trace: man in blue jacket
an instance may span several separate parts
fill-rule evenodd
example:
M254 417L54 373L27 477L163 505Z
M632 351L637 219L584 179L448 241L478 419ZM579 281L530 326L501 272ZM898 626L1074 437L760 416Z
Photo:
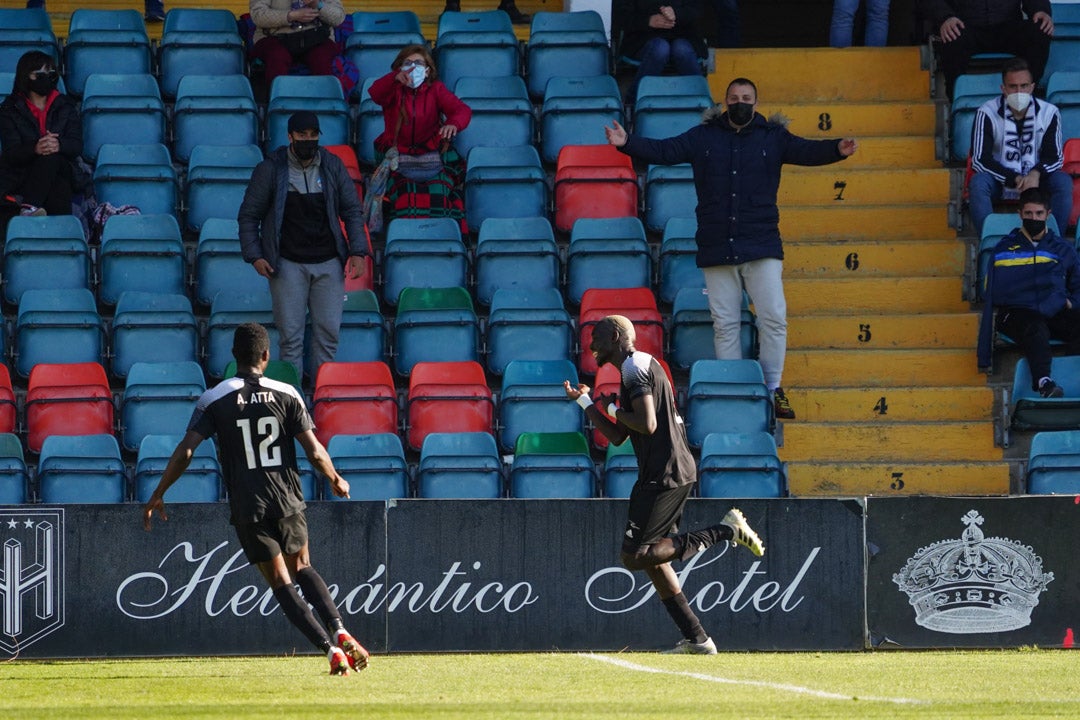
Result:
M990 367L992 358L992 327L1012 338L1020 348L1030 367L1033 387L1043 398L1060 398L1064 393L1051 377L1051 339L1064 340L1066 355L1080 355L1080 260L1074 247L1046 226L1046 221L1050 211L1050 203L1043 191L1037 188L1029 188L1020 195L1020 216L1022 225L1000 241L995 247L986 276L984 296L985 300L978 342L978 364L980 368ZM997 312L996 322L992 322L995 308Z
M697 196L696 264L703 269L714 328L714 348L718 359L741 359L740 327L743 286L756 308L760 345L759 358L778 418L792 419L796 416L781 386L786 349L787 322L782 280L782 247L777 200L782 164L827 165L851 156L858 148L855 139L809 140L791 134L783 123L769 121L757 112L757 87L745 77L731 81L725 95L726 111L718 105L704 112L702 123L675 137L659 140L630 135L616 122L605 130L608 142L629 155L649 163L670 165L688 163L692 166Z

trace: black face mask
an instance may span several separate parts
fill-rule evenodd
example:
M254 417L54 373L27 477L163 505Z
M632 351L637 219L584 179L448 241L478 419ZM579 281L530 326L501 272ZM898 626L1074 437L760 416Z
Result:
M734 125L741 126L748 124L752 120L754 113L754 107L752 103L733 103L728 105L727 109L730 122Z
M1028 218L1024 218L1022 221L1022 225L1024 229L1030 237L1035 237L1042 233L1046 228L1046 220L1040 220Z
M58 86L58 75L55 71L45 74L40 74L33 78L29 78L28 87L32 92L42 96L47 96Z
M301 161L306 162L314 158L317 152L319 146L319 142L316 138L312 140L292 140L292 150L295 156Z

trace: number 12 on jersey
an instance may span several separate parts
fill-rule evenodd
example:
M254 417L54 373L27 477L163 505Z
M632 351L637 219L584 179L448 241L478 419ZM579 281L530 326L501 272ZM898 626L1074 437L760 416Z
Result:
M280 436L280 425L276 417L272 416L257 418L255 432L259 437L257 461L250 419L239 419L236 423L242 434L247 465L248 469L275 467L282 466L282 454L281 447L275 444Z

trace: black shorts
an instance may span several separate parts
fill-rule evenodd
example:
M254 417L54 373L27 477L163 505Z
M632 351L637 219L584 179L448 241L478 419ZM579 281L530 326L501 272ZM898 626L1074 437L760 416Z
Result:
M254 564L270 561L279 554L291 555L300 551L308 541L306 517L302 511L289 516L236 525L235 529L241 546L248 561Z
M631 493L627 523L622 546L623 553L633 554L638 548L653 544L665 537L678 531L678 524L686 502L693 488L693 483L673 488L665 488L652 484L647 485L639 483L635 485Z

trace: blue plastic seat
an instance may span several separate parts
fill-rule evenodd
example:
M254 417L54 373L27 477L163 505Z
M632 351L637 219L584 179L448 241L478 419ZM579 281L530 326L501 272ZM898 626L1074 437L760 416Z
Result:
M1052 358L1051 376L1064 392L1064 398L1044 398L1033 389L1030 367L1026 358L1020 358L1015 369L1011 400L1012 410L1011 427L1018 430L1063 430L1080 428L1080 356L1066 356Z
M21 441L18 436L13 433L0 433L0 506L21 504L31 501L29 479Z
M623 105L617 81L613 76L605 74L586 77L553 77L547 82L540 112L540 145L542 158L546 163L554 164L562 147L566 145L594 145L607 143L603 128L624 120Z
M135 363L130 367L126 380L121 407L121 434L124 448L135 452L146 435L181 435L185 432L198 398L207 389L201 365L192 361L175 362Z
M166 121L165 108L156 79L150 74L112 74L96 73L86 79L81 109L83 128L83 158L92 163L96 160L101 146L107 143L142 144L156 144L165 142Z
M134 10L110 10L79 8L72 13L64 49L64 62L66 82L69 93L81 97L88 77L96 73L147 74L151 72L151 52L149 40L141 13Z
M691 447L700 448L708 434L720 432L772 432L775 421L772 399L766 387L760 365L754 360L713 360L698 360L691 366L687 403L687 437Z
M14 69L18 61L26 52L35 51L44 52L58 61L60 56L58 43L52 28L51 20L43 8L0 8L0 67Z
M558 288L560 274L560 259L550 222L546 217L523 217L519 218L489 218L480 226L475 254L476 294L479 304L490 305L496 292L501 289L536 290Z
M315 469L306 456L305 452L299 441L294 441L294 445L297 463L297 469L302 495L305 501L309 501L321 499L320 488L325 480Z
M37 363L55 363L102 362L104 326L93 295L87 288L69 289L32 289L24 292L18 307L15 332L16 349L14 367L19 376L26 378Z
M258 145L227 146L199 145L193 148L190 156L186 184L186 196L187 202L186 227L197 232L210 217L228 219L236 218L254 168L264 158Z
M499 445L507 451L512 451L520 435L527 432L556 433L583 432L584 415L576 404L567 400L562 382L569 381L575 387L578 382L577 368L568 360L513 360L507 364L504 371L499 399Z
M472 432L468 433L432 433L427 435L423 442L418 469L418 496L422 498L465 499L496 499L502 497L502 462L493 436L487 433Z
M1037 432L1032 439L1029 451L1026 475L1027 492L1031 494L1062 494L1075 495L1080 494L1080 430Z
M474 147L468 155L465 183L465 203L468 227L480 227L488 218L511 218L548 216L548 185L536 150L531 144L513 147Z
M514 457L510 472L510 497L517 498L550 499L555 498L590 498L595 496L596 470L590 457L586 439L580 432L566 433L535 433L528 432L520 434L514 449Z
M366 80L379 77L389 70L400 49L408 45L425 43L419 18L414 12L406 10L385 12L369 11L357 11L352 14L353 30L346 41L345 56L358 68L359 76L356 88L360 89Z
M235 17L230 10L205 8L172 8L166 15L158 48L163 93L168 97L176 97L180 80L187 75L210 75L243 74L245 70L245 58L243 42L239 34Z
M629 498L634 485L637 481L639 469L636 456L631 442L627 440L619 445L609 443L606 451L604 469L604 496L611 498Z
M708 305L708 297L702 288L684 288L677 293L672 307L670 344L672 363L679 368L688 369L699 360L710 360L716 358L713 320ZM758 338L755 319L748 306L748 299L744 293L741 313L740 332L740 345L743 358L756 358L758 353Z
M338 347L335 357L336 362L359 362L384 361L386 357L387 341L387 334L385 321L379 309L378 300L374 292L366 289L353 291L346 294L339 332Z
M375 102L370 96L370 87L376 78L368 78L358 85L359 106L357 112L357 141L356 148L358 160L369 166L377 166L374 141L385 130L385 122L382 106Z
M645 137L659 139L666 138L680 134L701 123L701 113L714 105L706 77L697 75L673 76L647 76L640 79L632 120L635 134Z
M572 319L564 307L561 294L554 288L528 289L498 289L493 298L486 328L487 367L493 374L501 375L512 360L558 360L569 361L572 355L574 335Z
M468 264L468 251L461 237L460 223L450 218L396 218L389 223L383 258L383 301L390 305L397 304L399 295L406 287L463 287L467 284Z
M199 330L189 299L183 294L124 291L118 299L111 327L112 349L111 373L114 377L125 378L135 362L197 362Z
M83 227L77 218L68 215L64 216L30 217L16 216L9 221L4 246L3 298L7 303L18 304L24 292L33 289L89 288L90 279L89 247L83 233Z
M521 77L515 75L495 77L459 77L453 91L473 112L468 126L457 134L453 145L464 158L474 146L509 147L533 144L535 132L535 117L525 84Z
M462 287L442 288L416 288L406 287L400 293L394 327L394 364L396 372L403 377L409 375L414 365L419 362L479 361L480 333L478 320L467 291Z
M580 304L583 294L591 288L626 288L647 287L651 285L651 257L643 225L637 217L619 217L615 218L581 218L574 222L567 252L567 297L573 303Z
M408 469L400 437L396 434L380 433L368 435L336 435L329 441L328 452L339 474L350 483L350 500L391 500L409 497L409 482ZM327 486L323 495L328 499L341 500L333 495Z
M216 502L222 499L222 472L213 438L207 438L196 449L187 468L181 476L166 492L166 501L170 503L184 502L189 503ZM152 434L145 436L139 444L134 473L134 501L141 503L147 502L157 486L174 449L183 437L183 433L167 435Z
M556 77L571 77L602 76L610 74L610 50L602 18L595 10L572 12L538 12L533 17L526 52L526 62L529 94L535 98L543 98L548 81Z
M176 214L178 194L178 179L167 148L162 144L116 144L106 143L99 148L96 166L93 175L94 191L99 202L107 202L115 206L133 205L139 208L142 214Z
M210 306L218 293L223 291L238 292L250 295L269 295L268 281L256 272L250 264L243 260L239 240L238 221L234 219L208 218L203 224L199 234L195 257L195 300L201 305Z
M1052 2L1051 5L1054 24L1054 39L1071 39L1080 38L1080 7L1076 3L1064 2Z
M777 454L777 448L773 436L766 432L750 433L713 433L706 436L701 452L699 467L699 486L702 497L745 498L749 497L774 498L784 496L786 489L786 471Z
M692 167L688 164L681 164L672 166L650 165L646 174L644 195L645 209L644 219L646 227L651 231L658 232L664 230L669 220L676 218L687 218L696 216L697 196Z
M673 302L678 292L686 288L705 289L705 282L703 273L696 263L697 246L696 241L697 223L696 218L692 217L672 217L665 223L659 253L659 298L665 302Z
M1055 33L1050 45L1049 55L1040 84L1044 85L1055 73L1064 70L1080 70L1080 37L1059 37L1057 33L1056 20L1055 16Z
M953 161L964 162L971 151L972 130L978 108L988 100L1001 95L1001 77L997 72L987 74L968 74L960 75L955 82L950 112L950 150Z
M205 365L208 376L215 379L223 378L226 367L233 358L231 350L236 327L245 322L257 322L265 327L270 337L270 347L271 359L279 359L280 336L274 324L271 299L269 294L254 295L234 290L224 290L216 294L211 304L207 327L205 351Z
M503 76L520 74L520 55L518 41L508 14L499 10L479 12L444 12L440 15L435 46L437 64L441 78L448 87L453 87L459 78L469 76Z
M187 163L193 148L199 145L232 146L257 145L259 141L258 111L249 80L243 74L221 75L189 75L180 78L177 88L172 120L174 157L178 162Z
M187 278L184 247L179 225L173 215L114 215L107 220L102 232L100 250L100 273L99 300L108 305L115 305L123 291L136 291L181 294L185 292Z
M281 146L288 144L287 127L288 117L300 110L313 112L319 117L320 131L320 144L325 146L350 144L350 131L349 109L340 83L334 75L318 76L295 76L283 75L275 78L272 84L266 114L266 151L271 152Z
M115 437L107 434L72 436L52 435L45 439L39 459L37 474L38 492L42 502L48 504L119 504L127 500L127 480L125 466Z

